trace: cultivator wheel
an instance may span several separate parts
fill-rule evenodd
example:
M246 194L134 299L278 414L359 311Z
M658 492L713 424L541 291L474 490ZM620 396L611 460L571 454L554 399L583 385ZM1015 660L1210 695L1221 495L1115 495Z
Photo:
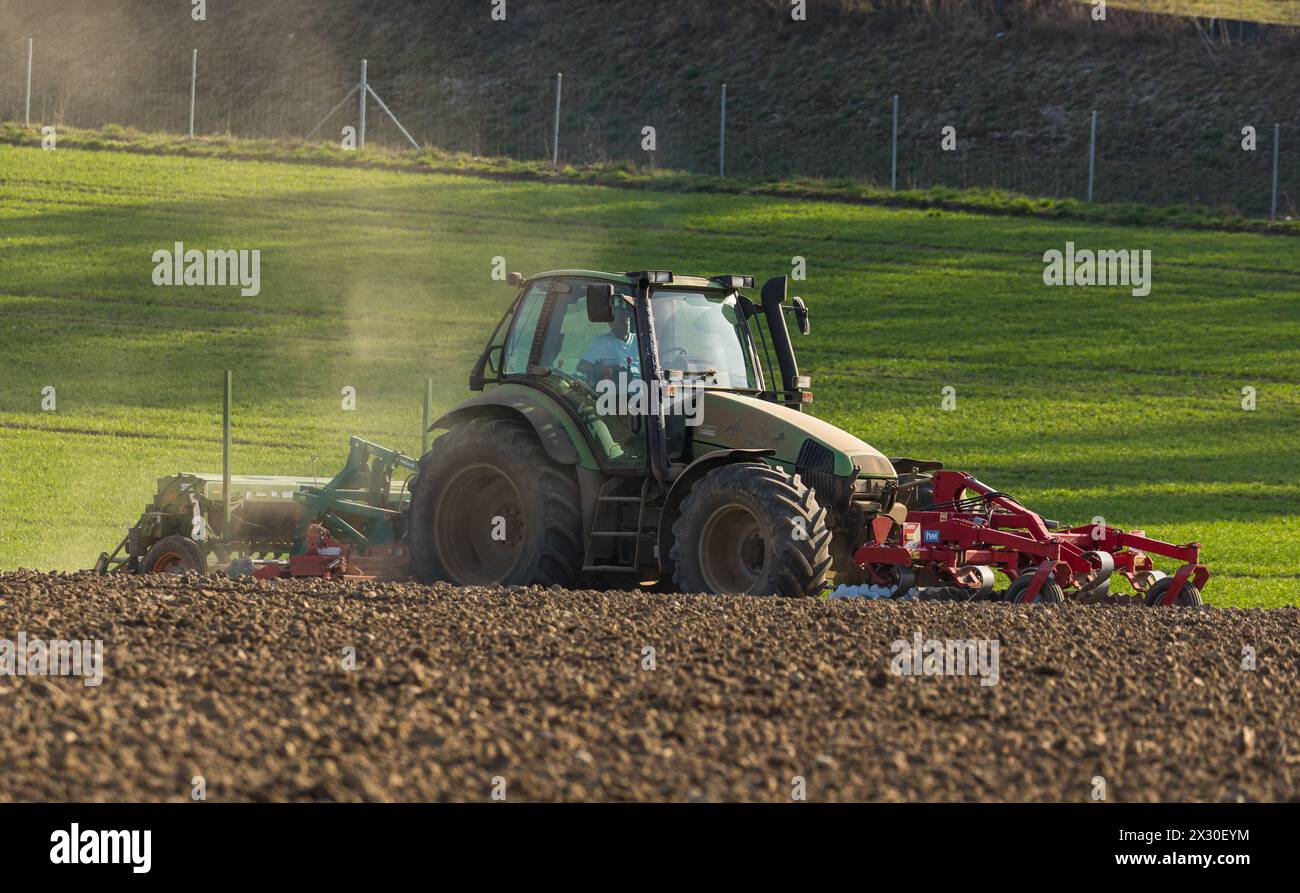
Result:
M987 601L992 599L995 585L995 575L992 568L984 565L968 565L958 568L954 576L955 581L964 592L966 599L974 601Z
M1064 592L1061 586L1053 579L1049 577L1043 581L1042 585L1032 602L1036 604L1058 604L1064 601ZM1024 603L1025 594L1030 587L1035 577L1035 573L1025 573L1012 582L1005 592L1004 599L1010 603Z
M1155 570L1149 570L1134 574L1133 585L1136 592L1144 594L1150 591L1157 583L1167 578L1167 574L1161 571Z
M1159 580L1146 591L1144 599L1145 603L1148 607L1160 606L1169 590L1175 582L1175 578L1166 576ZM1189 582L1185 582L1172 604L1178 607L1199 607L1204 604L1199 589Z

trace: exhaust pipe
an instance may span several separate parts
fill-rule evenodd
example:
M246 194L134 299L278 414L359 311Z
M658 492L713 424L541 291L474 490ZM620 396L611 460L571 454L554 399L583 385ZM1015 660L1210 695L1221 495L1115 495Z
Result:
M798 372L797 363L783 309L788 290L788 277L783 275L768 280L761 289L761 302L766 318L782 380L782 389L788 398L798 390L796 383ZM794 407L802 411L802 405L795 400Z

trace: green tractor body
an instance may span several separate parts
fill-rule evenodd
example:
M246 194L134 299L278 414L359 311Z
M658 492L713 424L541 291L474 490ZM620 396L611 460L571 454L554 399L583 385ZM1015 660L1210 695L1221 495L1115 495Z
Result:
M831 578L855 573L851 555L865 527L890 499L897 474L894 465L866 442L802 411L811 398L808 379L799 374L786 318L793 315L799 331L808 331L808 311L800 298L787 299L785 276L767 282L757 302L744 294L754 283L750 276L687 277L660 270L621 274L565 269L509 280L521 289L471 372L470 388L480 392L434 422L430 430L445 430L422 461L414 490L408 536L417 577L463 584L655 585L689 591L808 595L820 592Z

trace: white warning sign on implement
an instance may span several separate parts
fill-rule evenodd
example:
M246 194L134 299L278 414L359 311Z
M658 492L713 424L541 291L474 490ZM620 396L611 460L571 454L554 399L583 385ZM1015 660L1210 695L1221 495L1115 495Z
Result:
M904 532L904 544L906 549L913 550L919 548L921 540L921 524L918 522L905 522L903 526Z

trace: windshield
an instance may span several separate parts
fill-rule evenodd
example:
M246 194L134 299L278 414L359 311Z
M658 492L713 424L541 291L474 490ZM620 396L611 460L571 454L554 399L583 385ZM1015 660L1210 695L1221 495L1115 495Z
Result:
M650 306L654 322L660 365L671 378L674 373L706 385L725 388L758 390L759 385L749 345L748 329L740 314L735 294L657 290L651 293Z

